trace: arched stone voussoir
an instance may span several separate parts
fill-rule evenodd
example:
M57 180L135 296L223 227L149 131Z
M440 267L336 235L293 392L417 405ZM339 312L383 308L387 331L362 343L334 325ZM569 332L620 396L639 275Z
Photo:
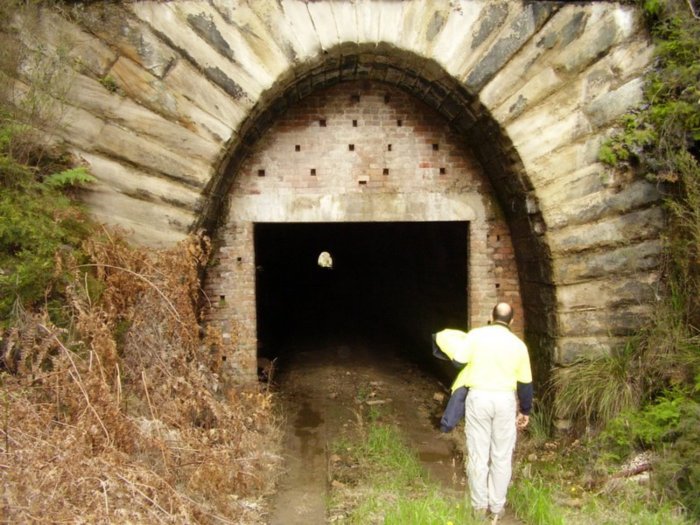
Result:
M549 231L575 225L588 224L598 221L606 217L618 216L657 204L661 201L662 196L657 187L644 180L639 180L621 188L612 185L580 197L568 200L554 198L544 191L540 192L540 208Z
M142 201L149 201L176 208L191 213L199 212L201 193L191 187L152 173L140 171L132 165L123 163L103 155L74 149L72 152L82 165L86 166L90 172L94 174L98 181L98 186L107 186L125 195L129 195ZM88 193L97 187L90 185L84 191Z
M181 55L198 68L207 78L240 104L250 107L265 88L265 79L257 79L239 63L226 54L226 47L214 24L203 14L194 13L184 8L206 4L185 2L160 3L152 2L138 2L131 4L130 9L157 34Z
M187 237L194 218L194 212L176 208L170 205L158 203L141 195L127 195L106 185L99 183L85 194L85 201L90 207L97 220L122 230L133 240L144 245L154 247L169 247Z
M110 2L90 2L73 10L71 14L79 25L86 31L94 35L106 44L116 50L118 54L135 62L141 67L157 78L162 79L170 68L179 58L178 53L164 42L146 25L142 23L116 3Z
M629 337L619 337L604 335L592 335L594 336L571 337L562 337L558 340L554 350L553 361L555 366L570 366L584 359L595 359L609 356L623 349L629 342Z
M145 137L188 158L210 165L217 161L221 145L205 138L173 119L168 119L129 98L110 93L98 82L82 75L74 75L66 99L73 105L77 106L113 125L117 125L141 137Z
M654 314L654 304L646 304L611 306L604 309L596 308L559 311L558 318L558 338L577 337L631 337L638 333Z
M615 248L600 251L588 254L584 258L577 253L564 255L554 258L552 265L552 276L555 283L562 285L584 282L609 276L625 277L640 272L653 272L659 267L662 248L661 240L655 237L654 239L631 243Z
M557 302L559 311L590 310L594 309L605 310L614 309L630 305L639 305L652 303L657 296L659 287L658 275L651 273L639 273L622 276L606 276L584 282L580 282L566 285L562 284L557 286Z
M594 223L584 224L563 228L547 233L547 242L554 256L561 256L567 254L589 252L593 250L603 250L613 249L645 240L658 239L665 222L665 215L660 206L639 210L623 215L610 217Z

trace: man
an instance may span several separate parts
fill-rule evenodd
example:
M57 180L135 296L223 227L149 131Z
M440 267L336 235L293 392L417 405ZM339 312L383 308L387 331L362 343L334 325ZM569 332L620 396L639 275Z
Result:
M508 303L499 303L493 308L491 324L465 333L455 330L444 330L436 334L435 340L439 348L455 362L467 364L454 381L453 390L463 387L468 387L465 406L466 436L468 453L467 470L472 508L476 515L486 517L490 511L494 524L502 517L512 470L512 456L516 440L517 428L524 428L528 425L533 395L531 369L527 346L509 329L513 319L513 309ZM519 403L519 413L516 408L516 390Z

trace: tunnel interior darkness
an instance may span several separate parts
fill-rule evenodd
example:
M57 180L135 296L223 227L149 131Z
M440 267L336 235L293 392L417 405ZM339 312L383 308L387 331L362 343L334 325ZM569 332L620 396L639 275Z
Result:
M339 340L363 338L370 341L379 338L390 338L401 344L417 360L430 355L430 335L445 326L466 329L468 299L467 294L468 222L450 222L295 223L256 223L254 230L256 272L257 327L260 357L277 358L296 341L318 338ZM324 251L330 253L333 263L332 269L319 266L319 255Z

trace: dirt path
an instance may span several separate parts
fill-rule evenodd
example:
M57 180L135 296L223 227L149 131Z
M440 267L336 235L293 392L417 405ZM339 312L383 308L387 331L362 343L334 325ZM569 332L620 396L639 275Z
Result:
M333 520L326 513L329 479L329 459L328 444L342 435L344 429L358 424L359 406L363 403L375 406L390 405L392 415L432 477L441 483L446 492L462 496L465 491L463 460L463 434L457 430L450 434L441 434L436 427L444 405L438 394L444 394L444 387L436 377L402 358L396 343L376 341L370 342L357 340L353 342L314 341L295 345L287 360L279 363L275 382L279 387L282 405L287 420L284 450L286 470L272 504L273 509L268 523L272 525L323 524ZM515 521L502 521L507 524Z

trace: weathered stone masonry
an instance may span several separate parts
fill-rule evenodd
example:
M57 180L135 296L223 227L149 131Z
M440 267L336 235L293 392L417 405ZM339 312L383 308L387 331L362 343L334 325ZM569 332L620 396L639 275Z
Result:
M245 244L245 221L233 186L247 180L241 170L250 152L283 115L313 94L348 81L372 80L396 87L435 110L459 138L489 183L508 230L517 265L518 284L526 319L526 334L541 378L551 364L566 364L582 355L612 351L636 331L653 308L663 216L654 187L644 182L623 180L598 162L597 151L620 115L640 101L643 75L653 53L636 8L611 2L531 2L511 0L360 0L352 1L255 0L139 1L120 4L97 2L75 8L68 19L46 8L36 31L23 33L24 45L47 54L66 48L72 64L61 125L46 131L52 140L63 141L100 181L86 199L96 218L133 229L135 241L154 246L170 245L199 227L214 233L228 220L242 224L235 241ZM412 207L400 218L382 190L368 184L347 194L346 212L356 206L406 220ZM249 262L229 238L216 271L240 275L243 288ZM12 87L19 100L27 94L33 62L25 62ZM254 358L248 348L236 359L242 368L252 370ZM269 198L277 192L266 173L264 191ZM336 204L331 194L319 209ZM241 326L253 321L241 314Z

